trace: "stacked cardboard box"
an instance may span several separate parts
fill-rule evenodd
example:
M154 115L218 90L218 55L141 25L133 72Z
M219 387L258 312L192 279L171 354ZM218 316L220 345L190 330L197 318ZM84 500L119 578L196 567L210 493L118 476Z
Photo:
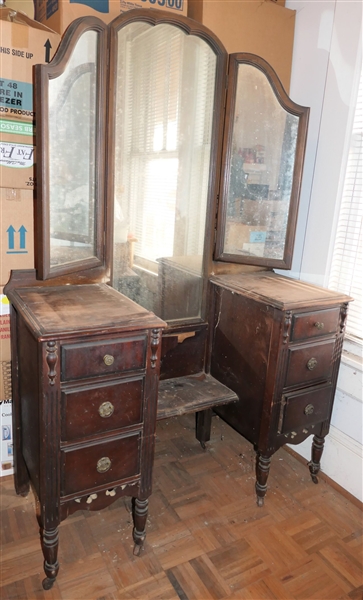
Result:
M0 423L1 438L0 455L1 464L0 475L11 474L12 462L11 389L10 364L10 326L9 305L3 293L3 286L7 283L12 269L34 268L34 223L33 212L35 179L34 174L35 155L34 134L33 81L33 65L50 61L59 44L60 36L41 24L34 21L24 14L9 8L0 8L1 43L0 48L0 253L1 332L0 343L0 400L1 404Z
M187 0L34 0L35 12L35 19L56 31L63 34L70 23L77 18L83 16L95 16L108 23L121 14L135 8L155 8L165 10L177 14L187 15Z
M295 11L285 8L281 2L254 0L188 0L188 16L202 23L210 29L219 37L229 54L239 52L248 52L262 57L273 67L287 92L289 91L292 60L295 20Z

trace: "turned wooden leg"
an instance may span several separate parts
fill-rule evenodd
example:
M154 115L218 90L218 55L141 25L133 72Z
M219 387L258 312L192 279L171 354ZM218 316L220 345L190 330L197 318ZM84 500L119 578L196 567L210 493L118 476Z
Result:
M59 564L57 559L59 540L58 528L51 530L42 530L42 547L44 559L44 570L46 577L42 583L44 589L47 590L51 589L54 583L59 570Z
M324 447L325 438L320 437L316 435L313 438L311 454L311 462L308 464L312 480L316 485L318 482L317 474L320 472L320 462Z
M148 499L144 500L141 500L137 498L133 498L133 511L134 527L133 531L134 549L133 553L137 556L141 553L145 539L146 535L146 523L148 512Z
M205 409L207 410L200 411L196 413L196 437L204 450L206 447L206 442L210 441L211 433L212 409Z
M256 468L256 482L255 486L257 498L257 505L261 508L264 504L264 499L267 489L267 481L269 473L271 460L271 456L264 456L257 453Z

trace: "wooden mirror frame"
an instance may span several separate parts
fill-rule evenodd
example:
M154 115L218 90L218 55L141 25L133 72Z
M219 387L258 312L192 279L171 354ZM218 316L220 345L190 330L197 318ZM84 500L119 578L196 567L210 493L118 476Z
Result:
M230 55L228 77L228 89L226 105L226 117L223 144L220 193L219 198L218 223L216 241L215 260L241 264L283 269L291 268L300 193L308 124L309 108L298 105L291 100L285 91L277 75L270 65L263 58L247 53L236 53ZM237 86L238 68L240 64L250 65L258 69L265 75L278 102L285 111L299 118L293 175L283 259L277 259L262 257L233 254L224 252L224 244L226 229L226 222L229 180L229 175L231 166L232 142Z
M212 127L210 168L206 208L205 239L202 268L201 317L181 319L170 323L167 330L194 323L204 323L207 318L207 302L208 278L212 268L212 258L214 246L214 241L216 206L216 191L219 185L219 177L223 134L224 104L228 59L228 53L218 37L202 24L187 17L156 9L137 9L126 12L114 19L110 24L110 59L108 88L110 92L109 100L108 129L107 135L109 151L107 186L107 192L110 220L109 227L111 243L109 248L113 248L113 230L114 182L115 176L111 154L115 143L116 88L117 64L117 34L124 27L134 22L144 22L154 26L162 24L168 24L179 28L188 35L194 35L205 41L212 49L216 56L216 72L214 94L215 101Z
M36 122L37 156L36 178L37 182L35 233L36 246L35 251L35 263L38 279L45 280L95 269L99 275L110 269L106 261L105 240L106 208L105 185L105 170L106 140L105 133L107 104L106 100L107 78L107 26L99 19L92 17L84 17L76 20L70 25L65 34L56 56L49 65L35 65L35 95L36 113L39 117ZM76 45L80 39L88 30L98 32L96 98L95 183L95 256L90 258L51 267L50 262L50 196L49 163L51 159L49 149L48 129L49 111L49 82L61 75L65 70Z

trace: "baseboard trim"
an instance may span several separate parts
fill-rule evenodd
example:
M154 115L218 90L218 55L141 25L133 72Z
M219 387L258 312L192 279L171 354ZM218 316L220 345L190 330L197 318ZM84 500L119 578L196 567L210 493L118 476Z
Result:
M325 481L329 485L335 490L339 493L363 512L363 503L357 498L337 483L327 475L324 472L320 471L318 477ZM290 447L285 445L283 448L285 451L298 460L301 464L307 465L307 461L305 457L299 454Z

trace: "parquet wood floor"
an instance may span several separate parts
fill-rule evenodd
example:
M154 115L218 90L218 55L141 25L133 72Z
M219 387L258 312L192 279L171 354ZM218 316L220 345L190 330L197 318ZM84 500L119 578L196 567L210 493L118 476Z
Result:
M1 573L0 596L2 600L191 600L363 600L362 549L362 512L356 502L352 502L323 480L316 486L311 481L307 467L282 448L277 452L272 461L265 506L259 509L255 503L254 482L254 452L250 445L217 417L213 419L212 438L204 452L195 439L193 414L158 423L153 495L150 500L147 541L140 557L133 556L132 525L129 499L121 499L102 512L78 512L60 524L60 571L53 589L47 592L42 590L43 568L33 494L25 498L15 496L12 477L0 479L1 509Z

